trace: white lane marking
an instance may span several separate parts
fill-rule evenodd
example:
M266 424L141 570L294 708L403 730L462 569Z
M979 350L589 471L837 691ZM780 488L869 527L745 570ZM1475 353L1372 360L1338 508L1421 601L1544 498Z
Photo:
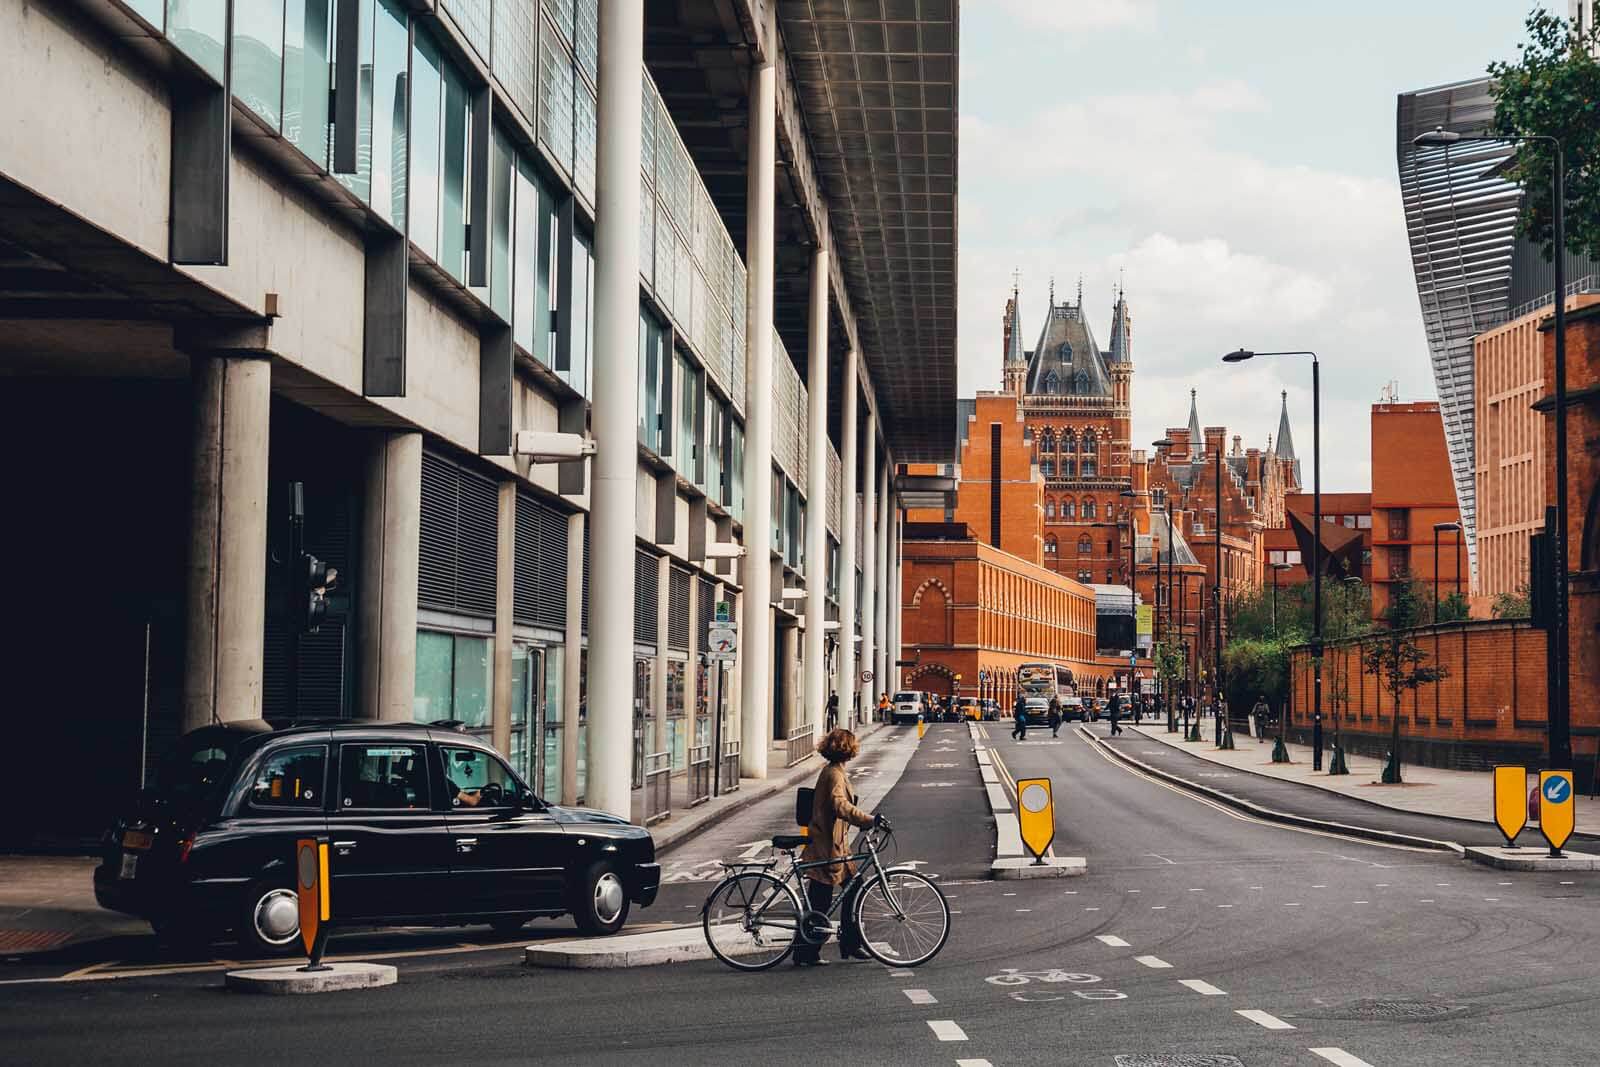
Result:
M1563 880L1558 884L1565 885L1571 885L1575 884L1574 881L1567 880Z
M1483 899L1487 902L1498 902L1500 898L1494 897L1486 897Z
M890 977L904 977L911 976L915 973L914 970L908 969L896 969L888 972Z
M1312 1053L1340 1067L1372 1067L1371 1064L1337 1047L1315 1047L1307 1050Z
M1126 892L1130 894L1137 894L1143 892L1139 889L1128 889Z
M1112 935L1096 935L1096 939L1106 945L1113 947L1130 947L1128 942L1118 936Z
M1191 888L1187 891L1192 892L1202 892L1206 890L1203 888Z
M913 1005L927 1005L937 1003L936 999L928 990L922 989L904 989L902 991Z
M1435 902L1433 898L1424 898L1417 901L1420 903L1431 903Z
M1326 884L1316 884L1311 887L1319 889L1323 888L1327 888Z
M1514 884L1508 881L1497 882L1497 885L1502 886L1506 886Z
M1446 887L1450 886L1450 883L1436 883L1436 887Z
M1296 1028L1291 1024L1287 1023L1265 1011L1257 1009L1243 1009L1235 1012L1243 1017L1269 1030L1291 1030Z
M1370 903L1368 900L1356 900L1351 903L1359 905L1364 905Z
M1085 910L1088 911L1097 911L1102 910L1098 907L1086 907Z
M1296 907L1301 906L1300 902L1285 902L1283 906L1290 907Z
M1154 969L1168 969L1172 966L1167 962L1156 956L1151 955L1135 956L1135 961L1146 967Z
M1027 913L1031 912L1031 909L1023 908L1019 908L1014 910L1018 913Z
M1223 909L1230 909L1235 906L1232 904L1220 904L1216 907Z
M1150 910L1166 910L1167 906L1162 905L1160 906L1152 906Z
M1261 886L1250 886L1249 889L1254 890L1261 890L1264 888Z
M964 1058L956 1061L958 1067L992 1067L991 1062L986 1059Z
M1205 981L1196 979L1180 980L1180 984L1200 994L1210 996L1219 996L1226 995L1225 991Z
M1002 894L1005 897L1013 897L1017 895L1015 892L1007 892Z
M942 1042L961 1041L967 1041L967 1036L964 1032L953 1020L928 1020L928 1024L936 1037Z
M1152 852L1147 854L1148 855L1158 859L1170 865L1176 865L1176 862L1164 856Z

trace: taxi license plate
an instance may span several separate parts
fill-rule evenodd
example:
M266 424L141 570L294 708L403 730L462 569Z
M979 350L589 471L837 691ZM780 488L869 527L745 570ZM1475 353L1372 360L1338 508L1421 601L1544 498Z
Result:
M119 872L119 879L128 880L135 878L139 856L135 854L124 853L121 858L121 864Z
M142 831L128 830L123 833L122 844L125 849L138 850L149 850L154 842L151 833Z

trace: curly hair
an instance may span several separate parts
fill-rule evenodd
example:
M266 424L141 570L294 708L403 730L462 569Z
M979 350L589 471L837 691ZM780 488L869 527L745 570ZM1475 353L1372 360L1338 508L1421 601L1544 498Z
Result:
M832 763L845 763L859 754L859 741L852 731L842 728L835 728L827 733L817 745L816 750L823 758Z

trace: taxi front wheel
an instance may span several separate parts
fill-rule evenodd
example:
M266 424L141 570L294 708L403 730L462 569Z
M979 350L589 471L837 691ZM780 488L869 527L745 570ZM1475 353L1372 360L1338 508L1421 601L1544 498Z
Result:
M627 917L630 905L626 889L619 875L610 864L601 861L590 865L575 880L571 889L571 911L580 930L588 935L611 935L621 928Z

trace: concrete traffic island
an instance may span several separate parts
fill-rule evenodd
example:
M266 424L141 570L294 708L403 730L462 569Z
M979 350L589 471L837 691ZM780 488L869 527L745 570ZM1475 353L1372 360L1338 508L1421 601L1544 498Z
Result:
M1472 861L1505 870L1543 872L1600 871L1600 855L1564 850L1561 857L1552 857L1543 846L1518 848L1473 846L1465 849L1466 857Z
M1026 856L1011 856L997 858L991 865L991 878L1002 880L1071 877L1084 875L1087 871L1086 859L1082 857L1059 857L1046 855L1041 864Z
M529 944L524 951L524 965L568 969L608 969L642 967L714 958L700 925L606 937L584 938ZM716 931L720 946L729 954L752 954L771 951L771 946L741 946L736 942L740 931L730 927Z
M240 992L279 995L312 994L381 987L397 984L397 970L394 966L356 962L327 964L322 970L306 971L303 965L288 965L232 971L225 974L225 988Z

